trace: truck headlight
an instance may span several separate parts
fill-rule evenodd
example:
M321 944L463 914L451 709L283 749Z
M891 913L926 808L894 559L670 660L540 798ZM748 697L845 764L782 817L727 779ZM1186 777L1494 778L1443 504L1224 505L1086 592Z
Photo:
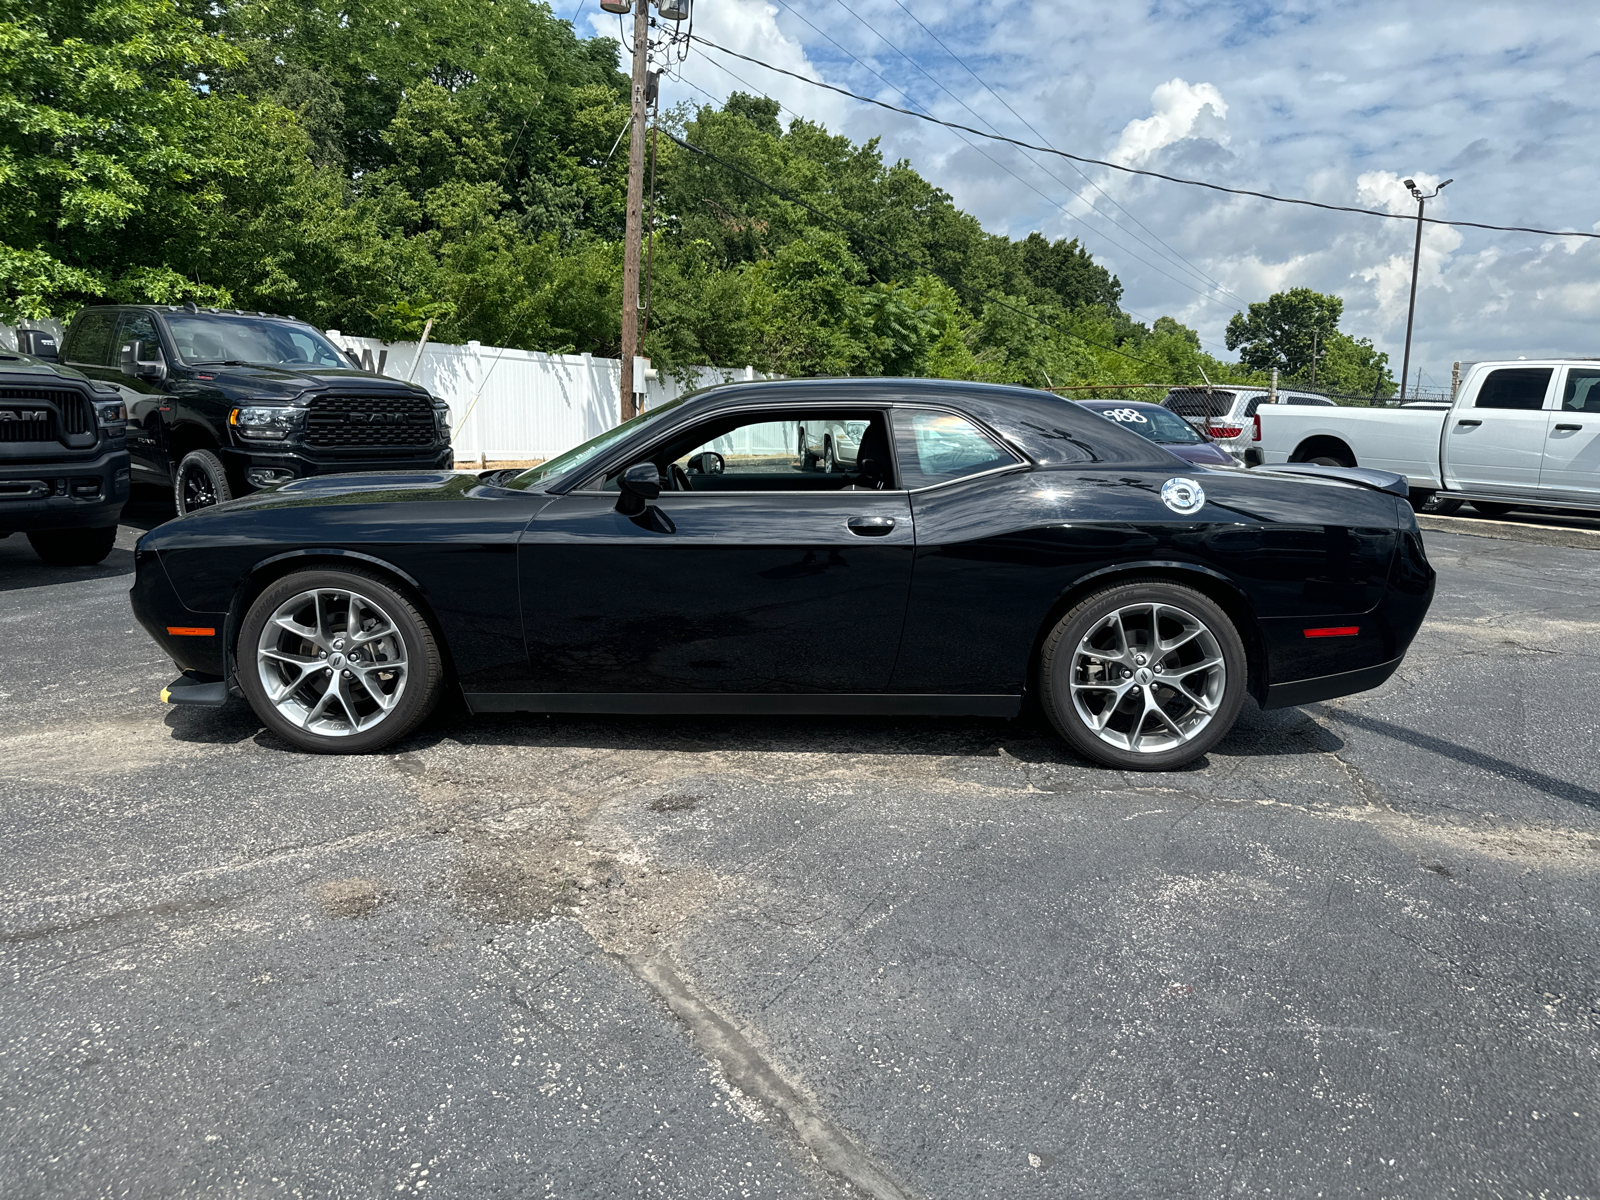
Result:
M127 418L126 405L120 401L111 402L95 401L98 424L103 427L113 426L125 423Z
M434 410L438 435L441 440L448 442L451 438L452 433L451 424L451 414L448 406L436 406Z
M287 438L297 427L302 410L294 407L281 405L265 406L250 405L233 408L229 413L228 423L243 439L255 441L278 441Z

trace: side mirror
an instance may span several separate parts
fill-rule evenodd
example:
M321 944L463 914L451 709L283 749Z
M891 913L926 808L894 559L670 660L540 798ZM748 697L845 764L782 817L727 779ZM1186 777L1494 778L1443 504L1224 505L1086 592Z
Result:
M138 354L143 344L136 340L122 346L120 354L120 368L122 373L131 377L158 381L164 379L167 373L164 357L158 347L155 351L156 357L152 360L139 359Z
M55 338L49 331L33 329L18 329L17 333L18 349L23 354L49 361L58 361L58 346Z
M618 480L621 495L617 507L623 514L632 516L642 513L650 502L658 498L661 491L660 475L656 465L650 462L641 462L626 468Z
M720 474L725 472L725 459L720 453L712 451L703 451L689 459L687 465L687 472L691 474Z

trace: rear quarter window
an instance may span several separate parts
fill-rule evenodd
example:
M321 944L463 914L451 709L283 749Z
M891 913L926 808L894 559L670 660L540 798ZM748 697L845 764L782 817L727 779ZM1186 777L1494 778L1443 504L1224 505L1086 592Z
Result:
M67 362L100 367L113 365L116 347L114 337L118 315L117 310L92 310L80 314L69 329L61 355Z

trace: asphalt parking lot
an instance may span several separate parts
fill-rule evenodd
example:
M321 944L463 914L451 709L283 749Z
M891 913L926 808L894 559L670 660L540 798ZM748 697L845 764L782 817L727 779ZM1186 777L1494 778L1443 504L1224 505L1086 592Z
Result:
M1300 709L1245 712L1234 732L1194 768L1156 776L1090 768L1033 725L993 721L438 717L394 754L353 760L300 755L265 733L247 708L168 710L155 697L176 672L130 617L128 549L96 568L44 568L19 536L0 543L0 1191L13 1196L934 1197L1600 1196L1600 553L1430 530L1424 536L1441 581L1433 612L1401 672L1379 691Z

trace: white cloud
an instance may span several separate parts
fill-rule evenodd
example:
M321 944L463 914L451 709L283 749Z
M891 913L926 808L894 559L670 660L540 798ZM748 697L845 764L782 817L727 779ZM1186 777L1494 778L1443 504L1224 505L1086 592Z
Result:
M1590 229L1598 182L1592 132L1600 120L1600 98L1590 86L1597 21L1591 8L1558 1L1420 0L1398 9L1382 0L1264 6L1188 0L1112 6L1093 0L937 0L914 7L921 20L1005 99L995 98L891 0L786 7L761 0L713 0L697 14L697 31L758 58L897 102L1034 141L1024 120L1060 149L1235 186L1410 214L1416 209L1398 180L1456 180L1428 213L1492 223ZM1055 158L1038 165L1016 150L986 146L1004 170L948 132L869 108L741 62L734 69L756 88L858 140L882 135L886 158L903 156L994 230L1077 236L1123 280L1127 306L1148 317L1170 312L1195 325L1214 350L1232 310L1282 287L1304 285L1344 296L1347 328L1401 357L1414 224L1269 203L1121 176L1091 211L1067 193L1087 186L1075 167ZM1592 352L1600 244L1431 226L1425 229L1413 360L1434 380L1448 380L1450 361L1497 355ZM718 97L743 85L716 71L698 51L684 73Z
M1226 120L1227 105L1218 89L1206 81L1193 86L1180 78L1174 78L1154 88L1151 98L1152 116L1129 121L1109 157L1110 161L1131 166L1142 165L1157 151L1190 136L1208 137L1224 145L1227 141Z

